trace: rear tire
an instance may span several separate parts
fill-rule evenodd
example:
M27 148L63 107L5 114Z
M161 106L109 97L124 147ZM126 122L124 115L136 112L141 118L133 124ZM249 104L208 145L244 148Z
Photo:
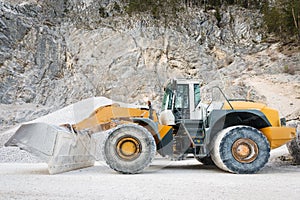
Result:
M268 141L264 135L258 130L254 128L247 126L234 126L225 129L219 132L213 141L213 149L211 153L212 159L217 166L221 169L234 173L241 174L250 174L255 173L262 169L268 161L270 154L270 146Z
M128 124L119 126L110 133L107 138L104 142L103 155L104 159L109 166L116 171L121 173L128 174L133 174L140 173L144 168L148 167L154 158L156 151L156 144L154 139L150 132L146 129L141 126L133 124Z

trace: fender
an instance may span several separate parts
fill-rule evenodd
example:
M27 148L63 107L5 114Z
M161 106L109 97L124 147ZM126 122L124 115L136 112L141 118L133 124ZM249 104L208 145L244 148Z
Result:
M159 140L155 142L161 141L161 140L158 130L158 123L148 118L131 118L131 119L134 123L138 123L140 125L144 127L150 132L151 132L151 133L155 139L155 140Z
M164 157L164 156L169 155L169 156L173 155L173 142L172 129L170 129L166 135L162 138L160 135L159 131L158 122L154 122L154 121L148 118L131 118L131 120L135 123L137 123L145 128L152 134L154 138L156 143L157 151L160 155Z
M207 133L207 137L208 136L206 141L212 141L213 138L217 133L225 128L232 126L239 125L244 125L253 127L257 129L260 129L271 126L271 124L265 115L265 114L258 110L213 110L208 117L208 121L206 123L208 129Z

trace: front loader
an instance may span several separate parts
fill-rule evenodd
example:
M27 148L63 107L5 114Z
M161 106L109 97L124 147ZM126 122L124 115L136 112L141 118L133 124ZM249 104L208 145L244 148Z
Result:
M174 160L181 160L188 154L193 154L196 159L203 163L213 163L223 170L234 173L255 173L262 169L268 161L270 154L270 150L281 146L296 137L296 129L285 126L285 120L279 118L278 111L261 104L244 100L229 100L219 88L214 88L224 97L224 101L220 102L213 101L207 104L201 101L199 80L187 79L171 79L166 86L161 111L159 115L153 110L150 101L147 107L135 108L113 104L100 107L93 112L89 117L75 124L65 124L58 127L44 123L25 124L11 137L5 146L17 146L37 156L49 164L49 173L53 174L94 165L95 160L103 158L112 169L121 173L130 174L140 173L151 163L157 152L164 157L168 157Z

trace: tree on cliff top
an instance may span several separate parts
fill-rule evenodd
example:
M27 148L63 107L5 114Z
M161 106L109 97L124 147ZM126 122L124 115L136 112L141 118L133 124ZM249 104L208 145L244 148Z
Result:
M176 18L177 12L182 11L186 7L203 7L205 10L214 9L218 10L227 6L234 5L242 7L249 9L258 9L263 14L263 18L266 25L269 33L273 33L283 40L287 41L291 41L295 40L300 41L300 0L272 0L274 1L266 0L121 0L125 5L125 9L127 13L131 15L135 13L147 13L151 14L153 18L166 21Z

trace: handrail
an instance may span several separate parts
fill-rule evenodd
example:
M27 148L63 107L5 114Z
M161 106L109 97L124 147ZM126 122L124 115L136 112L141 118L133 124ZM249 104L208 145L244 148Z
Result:
M217 88L221 93L231 108L233 111L234 109L232 105L226 96L220 88L221 87L215 86L210 89L212 89Z
M219 90L225 99L232 110L234 110L234 109L230 102L219 86L215 86L210 89L213 90L215 88L219 89ZM206 110L208 110L208 109L212 103L214 101L211 101L207 107Z

